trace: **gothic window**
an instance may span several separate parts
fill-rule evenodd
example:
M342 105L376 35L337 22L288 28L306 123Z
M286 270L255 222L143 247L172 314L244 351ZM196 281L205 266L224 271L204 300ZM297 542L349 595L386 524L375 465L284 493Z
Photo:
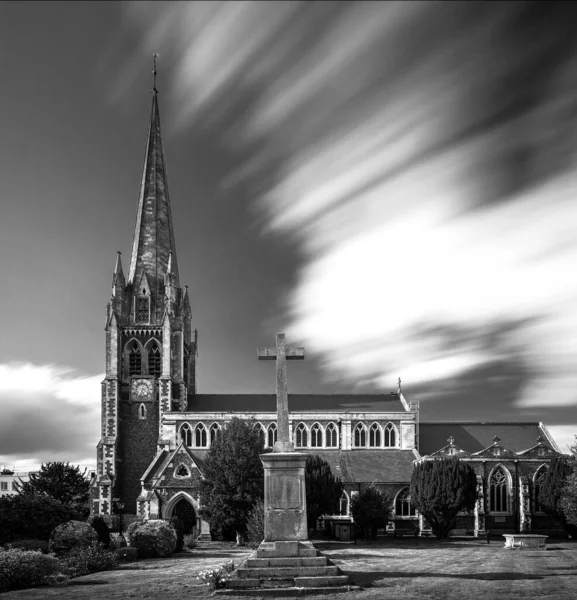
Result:
M337 430L334 424L331 423L327 426L325 434L326 442L326 447L337 447L338 443L337 436Z
M142 355L140 347L138 343L134 339L130 345L128 349L128 366L129 376L142 375Z
M148 374L159 378L162 373L161 352L159 347L157 343L153 342L149 347L148 356Z
M322 447L322 430L319 424L315 423L311 429L311 447Z
M203 423L198 423L195 429L195 443L196 447L207 447L207 430Z
M137 315L137 322L148 322L150 317L149 318L150 312L150 301L149 297L143 296L139 296L137 299L137 305L136 309Z
M307 430L304 424L300 423L297 427L296 432L296 441L295 446L301 448L308 447L307 434Z
M188 478L192 475L191 474L188 468L184 464L180 464L175 471L175 477L180 478Z
M184 423L181 427L180 429L180 433L181 441L187 446L192 446L192 431L190 426L188 423Z
M139 419L146 419L146 408L144 404L141 404L139 408Z
M220 428L217 423L213 423L210 428L210 440L211 446L215 441L217 436L220 432Z
M268 446L272 448L276 442L277 440L277 427L275 423L273 423L269 426L268 431Z
M254 429L257 430L259 437L260 442L263 447L264 447L265 443L265 432L263 426L259 423L254 424Z
M364 426L362 423L358 423L354 431L354 447L366 447L366 431Z
M349 514L349 499L346 493L346 492L343 491L339 503L339 514L344 516Z
M509 508L509 503L508 482L507 477L502 467L497 467L493 472L490 478L489 487L489 493L490 497L489 502L489 510L492 512L508 512Z
M395 503L395 513L397 517L411 517L416 515L416 511L410 500L409 488L403 488L398 494Z
M394 426L392 423L388 423L385 428L384 435L384 447L394 447L397 445L396 436L396 431Z
M381 431L379 426L377 423L373 423L369 431L369 447L381 447Z
M539 501L539 495L540 491L543 487L543 483L547 472L547 467L543 464L536 472L534 478L534 504L536 512L545 512L543 507Z

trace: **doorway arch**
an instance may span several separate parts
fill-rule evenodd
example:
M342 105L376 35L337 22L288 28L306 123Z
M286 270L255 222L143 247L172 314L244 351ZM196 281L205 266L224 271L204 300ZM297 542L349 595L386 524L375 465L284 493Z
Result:
M198 505L190 495L181 491L174 495L167 503L164 512L164 518L169 519L176 517L182 520L184 527L184 535L200 531L200 519L198 515Z

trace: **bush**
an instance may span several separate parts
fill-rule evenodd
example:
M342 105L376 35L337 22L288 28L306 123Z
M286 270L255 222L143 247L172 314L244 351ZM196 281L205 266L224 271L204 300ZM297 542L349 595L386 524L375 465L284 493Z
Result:
M138 552L137 548L128 546L126 547L121 547L116 549L115 552L116 556L119 561L131 562L137 560L138 556Z
M49 547L51 551L60 552L75 548L87 546L97 541L98 537L95 531L88 523L79 521L69 521L58 526L54 529L50 536Z
M377 487L371 486L354 496L351 502L351 512L355 522L363 531L365 539L377 539L377 529L386 527L389 513L392 507L392 498Z
M177 517L173 517L171 521L171 527L175 530L177 537L176 547L175 552L181 552L184 548L184 523Z
M44 540L34 539L25 539L10 543L9 546L12 548L18 548L24 550L39 551L46 555L49 551L49 546L48 542Z
M188 534L184 535L184 547L190 549L195 547L196 543L195 538L193 534Z
M115 552L105 549L100 542L94 541L88 545L81 545L77 546L72 550L61 556L60 561L64 573L70 577L77 577L101 571L111 570L117 567L118 562Z
M252 548L257 548L264 539L264 504L262 500L258 500L250 512L247 522L247 539L248 545Z
M21 539L39 539L48 541L52 530L59 525L72 519L76 519L80 517L76 509L46 496L29 496L18 494L0 498L0 544Z
M130 546L134 545L131 543L132 537L134 533L144 522L144 521L139 520L131 523L126 530L125 529L124 535L129 546Z
M127 541L124 535L124 533L122 536L118 534L111 534L111 536L109 548L111 550L115 550L119 548L126 547L127 545Z
M168 557L172 555L176 549L177 537L176 532L164 520L150 520L139 525L130 536L130 545L136 547L140 558L159 557Z
M111 538L109 529L103 518L99 515L95 515L89 519L88 523L90 524L97 534L100 542L106 549L110 548Z
M19 548L9 548L0 552L0 592L9 590L29 587L49 582L48 578L54 576L59 572L61 567L59 562L55 557L46 555L39 552L23 550Z

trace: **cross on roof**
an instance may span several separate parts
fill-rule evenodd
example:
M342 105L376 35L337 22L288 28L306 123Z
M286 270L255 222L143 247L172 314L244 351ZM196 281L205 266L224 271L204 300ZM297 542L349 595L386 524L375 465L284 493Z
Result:
M450 436L447 440L447 442L451 445L453 445L455 440L453 436Z
M496 435L492 438L495 445L500 441L500 438Z

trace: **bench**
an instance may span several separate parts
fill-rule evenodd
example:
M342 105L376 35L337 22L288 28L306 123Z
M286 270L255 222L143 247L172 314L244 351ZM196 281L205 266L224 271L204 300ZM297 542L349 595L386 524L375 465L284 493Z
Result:
M527 548L543 549L546 548L546 540L549 536L536 534L502 534L505 539L505 548L515 549L516 548L520 549Z

